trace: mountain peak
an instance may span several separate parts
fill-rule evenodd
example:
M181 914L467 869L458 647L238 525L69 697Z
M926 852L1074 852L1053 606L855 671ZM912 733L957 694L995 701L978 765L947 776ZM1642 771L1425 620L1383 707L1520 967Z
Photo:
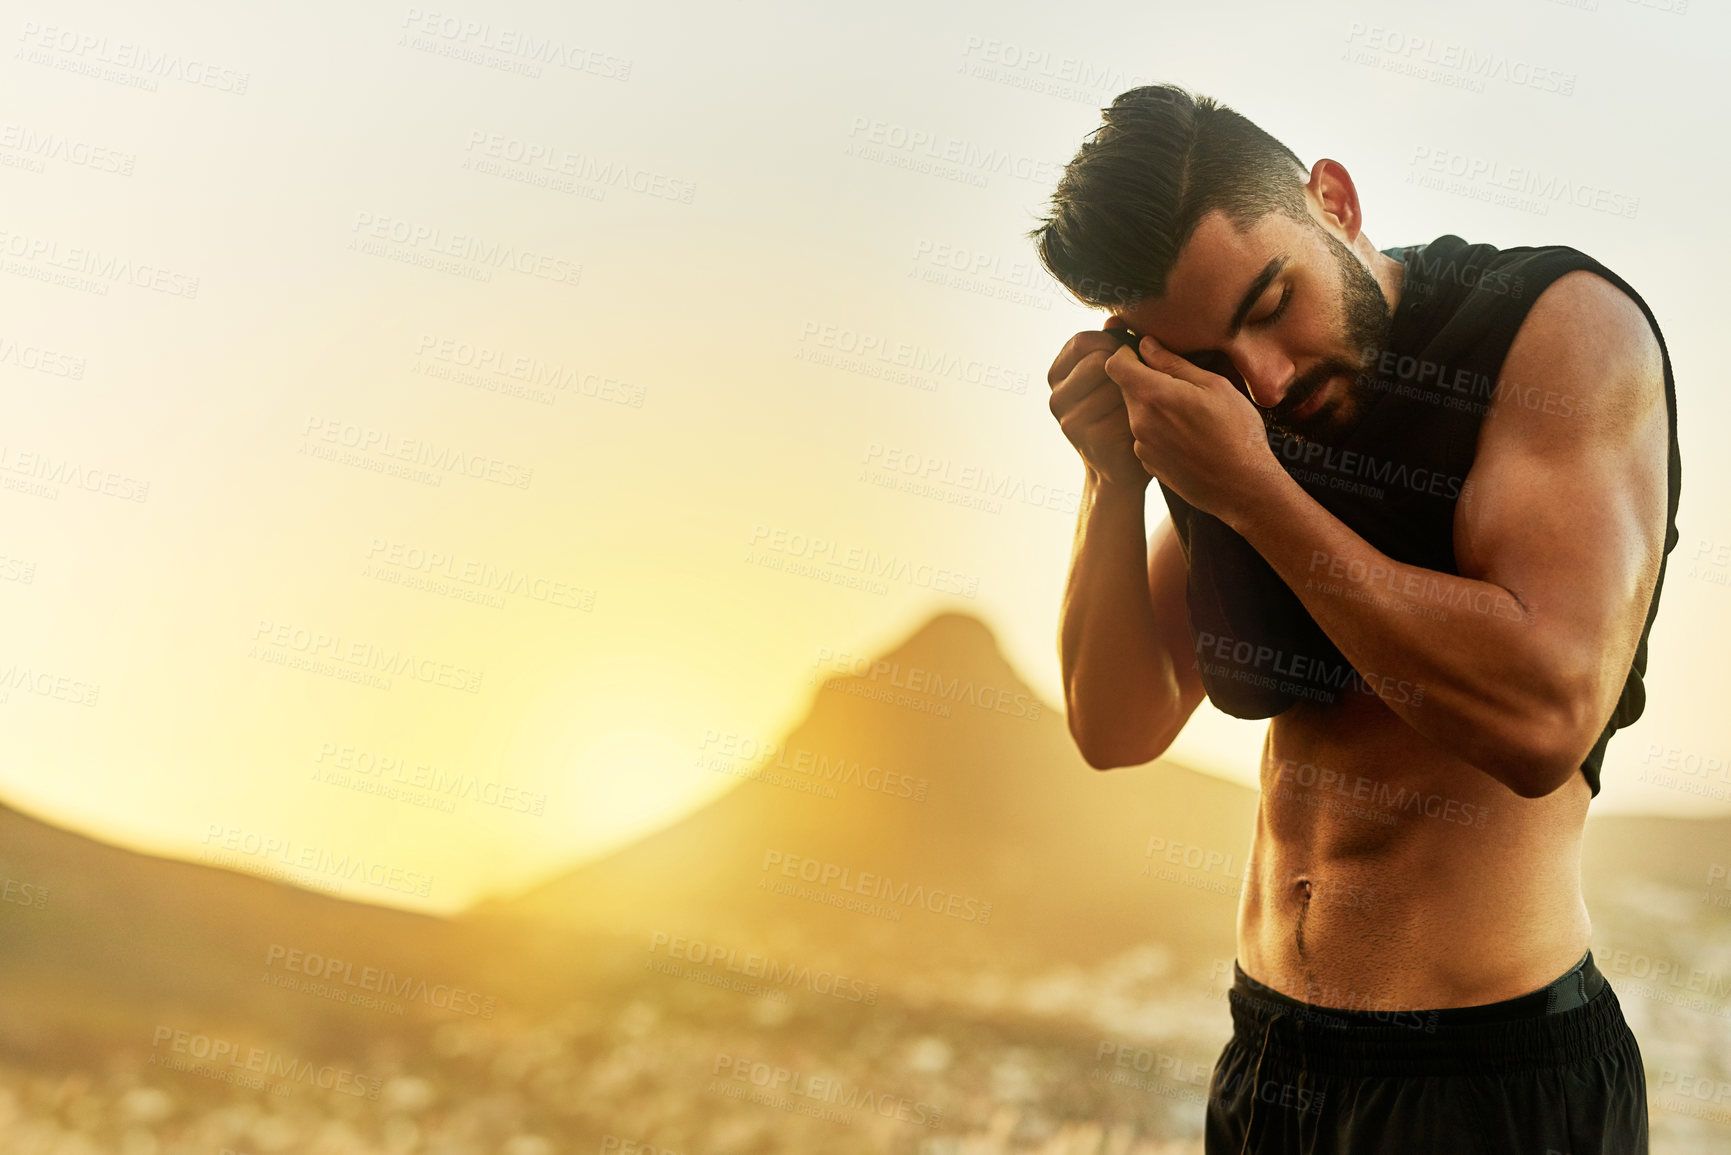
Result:
M956 716L956 705L981 706L983 692L985 710L1037 718L1045 707L1004 654L991 627L977 615L947 609L931 616L896 643L875 654L835 654L819 661L815 683L828 690L837 681L851 684L846 692L927 711L941 717ZM1000 695L1015 699L1013 706L998 706ZM820 709L820 701L813 704L814 713Z
M935 650L958 659L974 657L982 661L1004 661L995 633L985 621L974 614L958 610L943 610L929 617L885 656L904 655L910 658L924 656L928 651Z

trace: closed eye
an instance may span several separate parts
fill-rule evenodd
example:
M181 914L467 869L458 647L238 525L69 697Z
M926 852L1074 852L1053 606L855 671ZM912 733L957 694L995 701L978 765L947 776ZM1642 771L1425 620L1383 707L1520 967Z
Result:
M1265 326L1273 323L1279 319L1287 307L1292 291L1292 287L1289 282L1284 289L1279 302L1273 310L1261 318L1250 321L1250 324Z

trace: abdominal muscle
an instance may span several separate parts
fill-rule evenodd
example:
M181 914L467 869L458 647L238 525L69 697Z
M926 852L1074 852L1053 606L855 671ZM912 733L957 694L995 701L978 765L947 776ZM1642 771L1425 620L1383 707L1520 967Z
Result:
M1526 800L1416 732L1373 695L1348 691L1334 705L1298 704L1271 721L1262 757L1260 806L1238 914L1237 962L1251 978L1304 1002L1347 1009L1398 1010L1472 1006L1509 999L1541 988L1570 969L1590 945L1590 921L1580 891L1580 844L1590 790L1580 773L1549 796Z

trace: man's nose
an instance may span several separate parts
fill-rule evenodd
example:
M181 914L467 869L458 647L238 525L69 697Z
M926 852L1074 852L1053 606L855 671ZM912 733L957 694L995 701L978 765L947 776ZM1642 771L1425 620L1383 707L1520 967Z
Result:
M1287 395L1297 375L1295 367L1291 361L1272 349L1245 348L1231 351L1229 355L1253 402L1265 409L1272 409Z

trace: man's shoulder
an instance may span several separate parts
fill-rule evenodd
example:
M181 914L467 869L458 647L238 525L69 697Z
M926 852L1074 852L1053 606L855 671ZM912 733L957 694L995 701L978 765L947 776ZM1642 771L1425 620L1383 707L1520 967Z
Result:
M1575 341L1574 351L1589 347L1642 375L1662 374L1666 355L1656 319L1631 285L1593 256L1573 246L1559 244L1498 247L1487 243L1472 243L1455 234L1445 234L1428 243L1392 250L1404 259L1421 330L1450 334L1458 351L1475 351L1501 361L1506 374L1509 357L1516 358L1516 373L1529 371L1523 352L1542 345L1548 355L1570 352L1553 345Z
M1576 268L1550 279L1529 306L1506 356L1491 413L1537 409L1541 414L1596 417L1592 424L1620 415L1625 418L1664 392L1664 355L1657 333L1644 308L1624 288L1589 268Z
M1551 280L1535 299L1523 323L1522 333L1530 326L1558 328L1585 336L1588 332L1601 333L1613 343L1652 348L1657 353L1657 344L1653 327L1640 303L1623 287L1591 268L1576 268L1565 272Z
M1595 257L1573 246L1557 244L1500 247L1486 242L1470 242L1451 232L1424 244L1413 244L1393 251L1401 255L1421 296L1429 296L1451 308L1521 308L1540 297L1554 281L1577 269L1605 269Z

